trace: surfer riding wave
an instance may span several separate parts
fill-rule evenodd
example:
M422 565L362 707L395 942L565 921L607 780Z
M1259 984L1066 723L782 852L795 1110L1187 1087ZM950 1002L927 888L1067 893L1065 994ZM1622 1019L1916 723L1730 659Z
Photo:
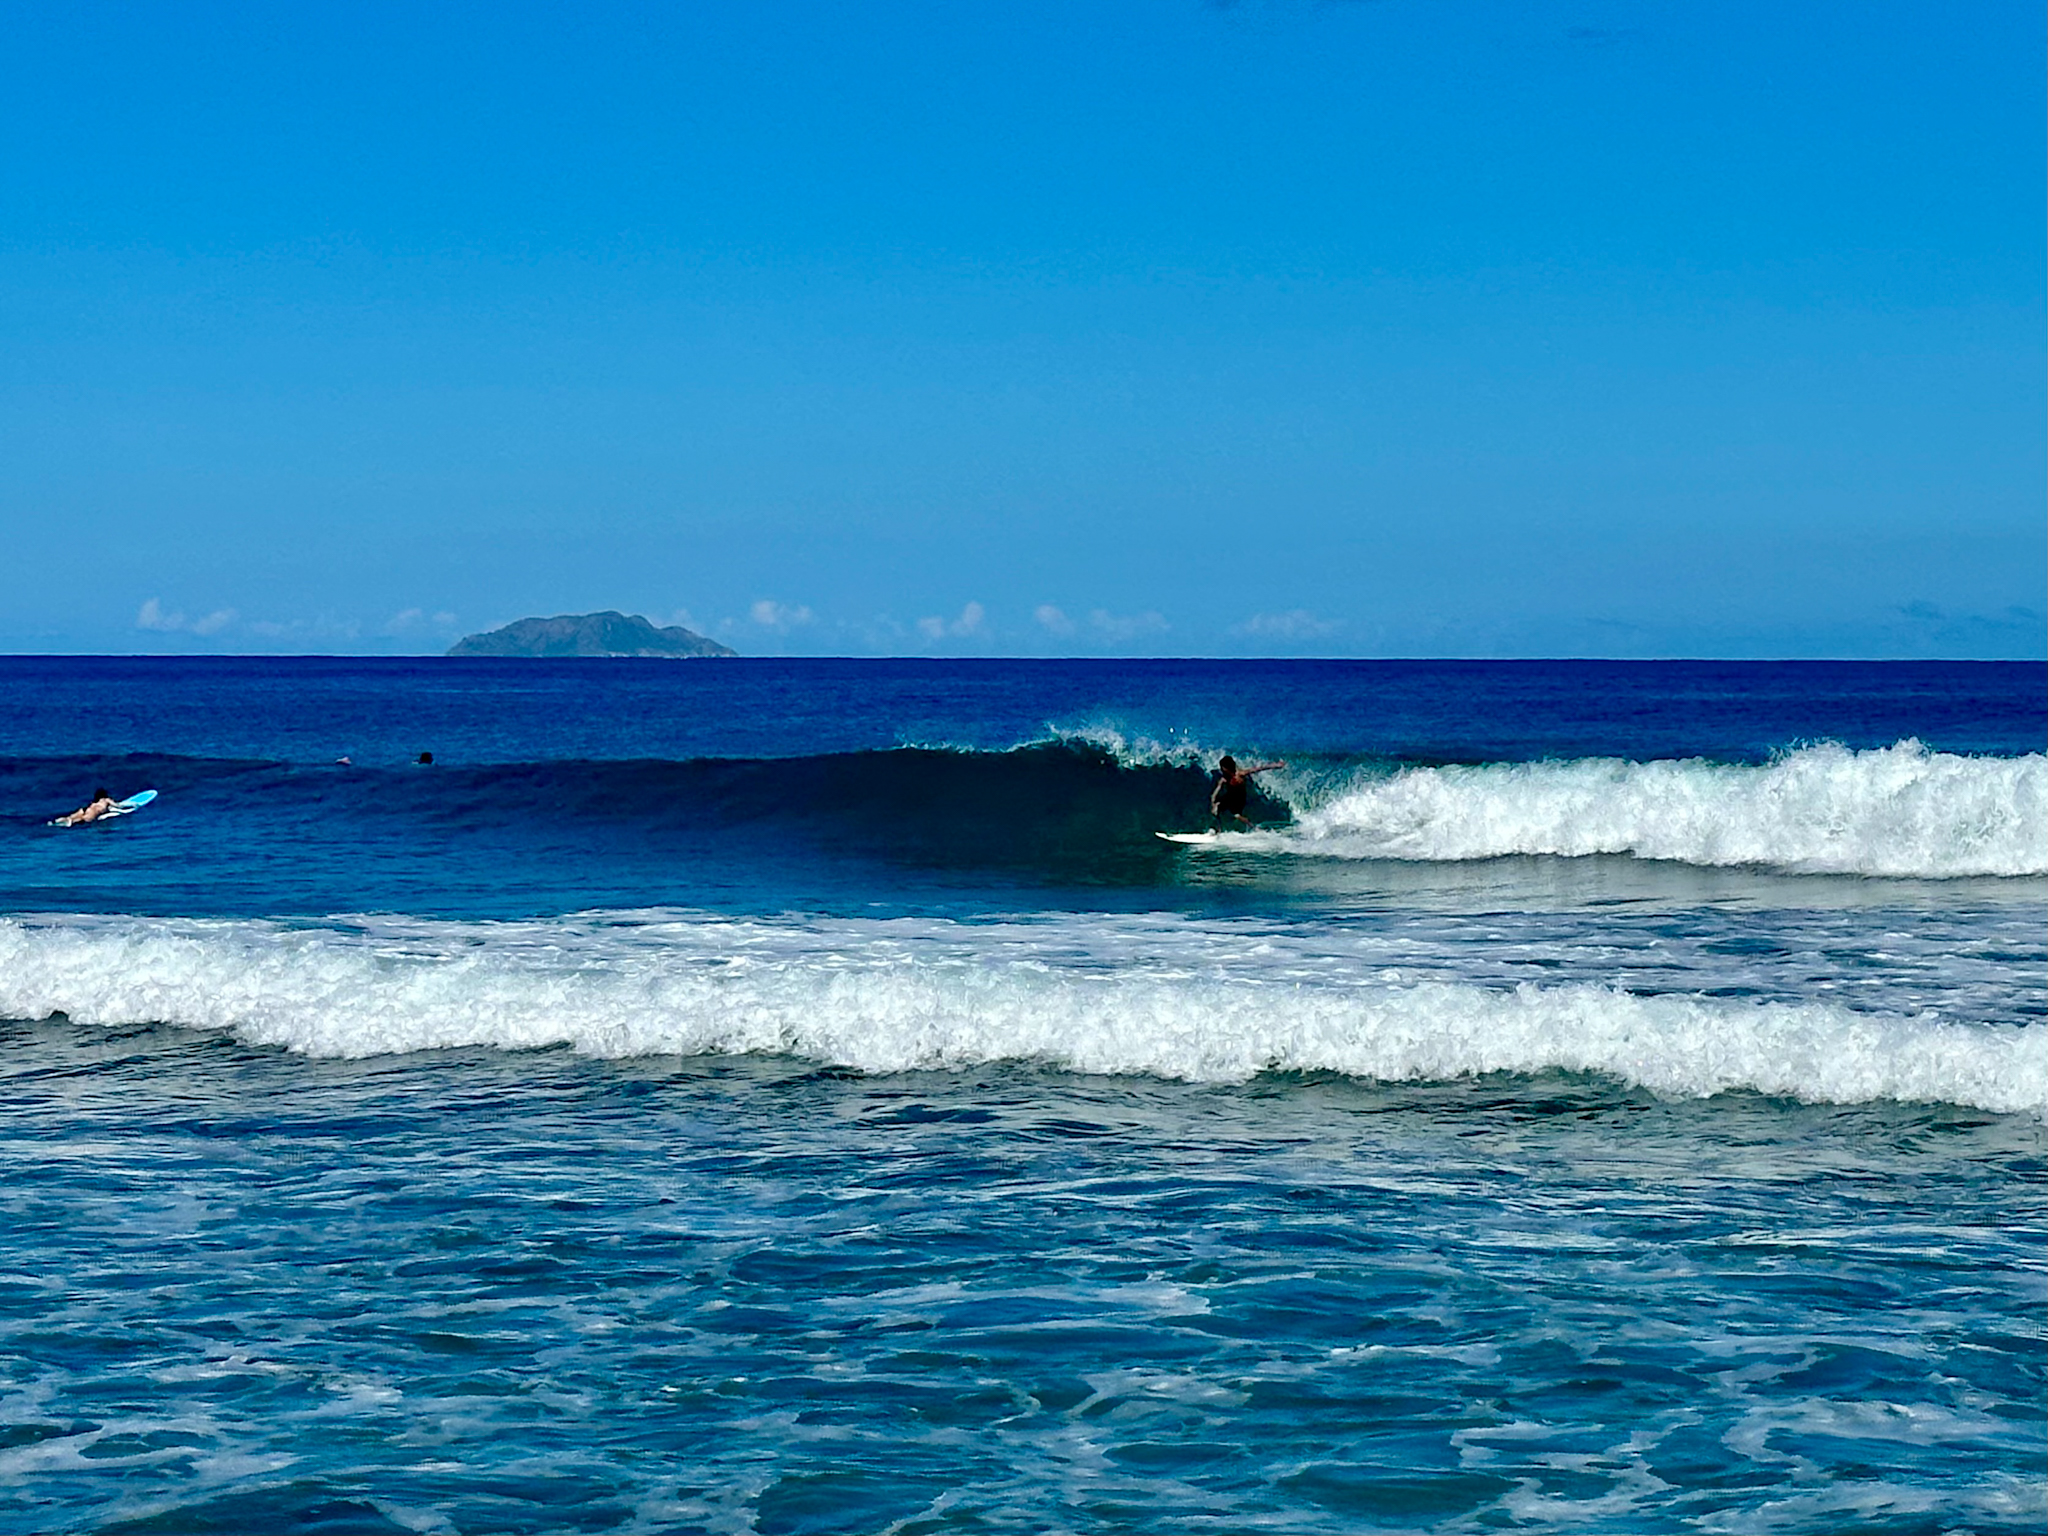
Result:
M1284 768L1286 763L1279 761L1241 768L1233 756L1225 754L1212 776L1210 812L1214 829L1220 832L1230 818L1247 828L1252 824L1244 814L1247 803L1251 777L1257 774Z

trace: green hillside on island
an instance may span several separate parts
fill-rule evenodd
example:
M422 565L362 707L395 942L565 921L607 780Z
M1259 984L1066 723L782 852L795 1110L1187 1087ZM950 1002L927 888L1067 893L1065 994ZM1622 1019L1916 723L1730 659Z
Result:
M591 614L521 619L496 630L464 637L445 652L449 656L509 658L621 657L693 658L737 656L733 649L680 626L658 627L642 616L607 611Z

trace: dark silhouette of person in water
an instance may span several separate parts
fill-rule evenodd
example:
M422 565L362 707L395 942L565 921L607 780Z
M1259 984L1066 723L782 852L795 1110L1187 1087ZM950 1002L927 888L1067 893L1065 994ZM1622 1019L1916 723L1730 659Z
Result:
M1216 831L1223 830L1226 820L1232 819L1248 828L1251 824L1244 814L1252 775L1286 767L1282 760L1241 769L1232 755L1225 754L1212 776L1210 811Z

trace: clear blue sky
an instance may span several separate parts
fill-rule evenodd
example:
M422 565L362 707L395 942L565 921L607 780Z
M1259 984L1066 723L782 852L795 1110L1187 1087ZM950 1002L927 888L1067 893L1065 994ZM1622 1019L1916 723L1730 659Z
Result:
M0 7L0 650L420 652L523 615L617 608L690 624L751 653L2041 656L2044 649L2043 11L2036 1L1856 5L1083 0L1027 4L90 4Z

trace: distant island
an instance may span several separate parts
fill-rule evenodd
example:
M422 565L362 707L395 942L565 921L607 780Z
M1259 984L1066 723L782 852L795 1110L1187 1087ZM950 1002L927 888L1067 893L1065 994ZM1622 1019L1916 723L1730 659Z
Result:
M658 657L663 658L736 657L735 650L680 626L657 627L644 617L606 611L592 614L522 619L501 628L461 639L446 652L447 656L543 658L576 657Z

